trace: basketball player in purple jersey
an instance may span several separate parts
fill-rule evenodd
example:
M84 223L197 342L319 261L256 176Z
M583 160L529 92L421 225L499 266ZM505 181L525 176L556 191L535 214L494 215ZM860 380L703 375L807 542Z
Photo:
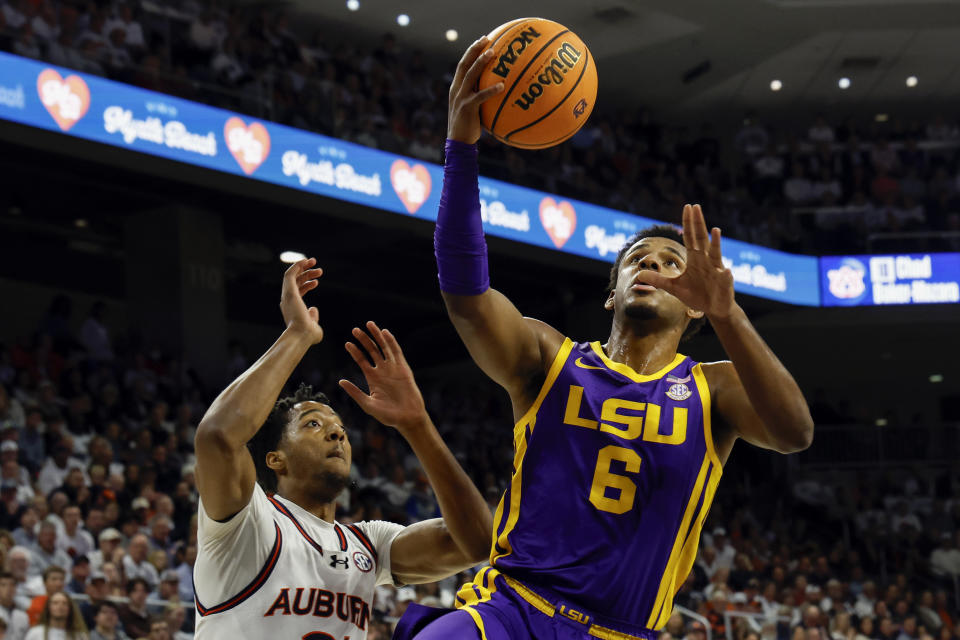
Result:
M440 616L417 605L402 619L395 638L504 640L508 638L654 638L672 614L674 596L694 564L701 529L735 440L741 438L754 445L784 453L802 450L812 442L813 424L804 398L793 378L759 336L735 301L732 274L722 266L719 229L708 233L700 206L684 207L682 236L672 227L659 226L639 232L621 250L612 269L604 308L612 314L612 329L606 342L575 342L541 321L524 317L504 295L490 288L479 204L476 143L481 133L477 105L503 89L498 85L475 91L476 79L488 58L481 54L487 44L483 38L465 52L451 86L445 179L434 239L440 284L450 318L477 364L510 394L515 416L513 477L495 514L490 564L457 594L458 611ZM708 318L731 360L700 364L677 352L680 341Z

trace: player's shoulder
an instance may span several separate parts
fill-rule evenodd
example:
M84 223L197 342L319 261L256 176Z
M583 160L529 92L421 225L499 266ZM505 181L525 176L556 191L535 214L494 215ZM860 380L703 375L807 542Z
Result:
M702 362L696 364L700 369L707 383L712 389L722 387L737 379L737 374L732 362L729 360L720 360L722 361Z
M406 528L402 525L384 520L367 520L348 524L341 524L361 545L376 556L382 555L383 550L391 545L396 536Z
M539 345L542 359L550 361L559 350L567 337L551 325L535 318L524 316L524 322L537 338Z

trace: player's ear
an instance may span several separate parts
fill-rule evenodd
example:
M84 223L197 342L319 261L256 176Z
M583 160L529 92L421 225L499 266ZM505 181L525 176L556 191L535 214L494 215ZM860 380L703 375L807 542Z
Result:
M688 317L691 319L697 319L701 318L705 315L703 311L696 310L689 307L686 312Z
M608 296L604 304L604 309L608 311L614 311L614 301L616 289L610 291Z
M285 469L286 463L285 455L282 451L277 450L271 451L266 454L266 466L275 472L279 473Z

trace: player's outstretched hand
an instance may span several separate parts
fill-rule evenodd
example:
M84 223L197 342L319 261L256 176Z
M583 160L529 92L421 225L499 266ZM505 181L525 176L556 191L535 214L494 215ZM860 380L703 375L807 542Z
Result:
M708 318L720 320L728 317L735 307L733 275L731 271L723 266L721 258L721 230L715 227L708 233L701 207L687 204L683 210L683 238L687 253L686 267L679 276L668 277L652 270L641 270L636 279L669 292L694 310L703 311Z
M477 90L477 82L484 68L491 58L493 51L486 48L490 43L487 37L483 36L472 44L465 52L457 67L449 92L448 123L447 138L470 144L476 143L481 134L482 130L479 114L479 107L481 103L503 91L504 87L502 82Z
M303 299L305 294L318 286L318 279L322 274L322 269L313 267L317 264L315 258L308 258L297 262L291 265L284 274L280 305L284 321L288 329L300 331L309 338L313 345L323 340L323 330L319 323L319 314L316 307L307 307Z
M353 328L353 337L363 346L364 352L354 342L347 342L345 348L360 368L367 382L369 393L365 393L350 381L342 379L338 383L355 402L369 415L385 425L397 428L402 434L422 423L427 416L423 399L412 372L395 337L387 330L382 330L372 321L366 324L367 333L359 328Z

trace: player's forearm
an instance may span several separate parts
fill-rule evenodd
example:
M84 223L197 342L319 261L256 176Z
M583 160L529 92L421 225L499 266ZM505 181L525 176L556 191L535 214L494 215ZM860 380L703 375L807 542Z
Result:
M213 402L198 426L196 437L215 436L236 448L243 447L265 422L286 382L311 345L311 339L302 332L288 327L268 350L249 368L229 385Z
M785 444L787 449L800 450L807 448L812 441L814 425L805 398L793 377L755 330L742 308L735 304L732 312L722 318L710 318L711 324L731 361L743 385L753 409L761 419L774 440Z
M422 465L437 498L445 525L454 541L468 559L480 563L489 553L492 528L492 515L482 495L443 441L429 417L425 413L420 425L404 430L404 435Z
M434 236L435 255L437 262L440 287L443 292L460 296L476 296L487 290L489 286L487 251L482 224L478 180L477 146L448 139L446 146L446 158L444 168L444 179Z

